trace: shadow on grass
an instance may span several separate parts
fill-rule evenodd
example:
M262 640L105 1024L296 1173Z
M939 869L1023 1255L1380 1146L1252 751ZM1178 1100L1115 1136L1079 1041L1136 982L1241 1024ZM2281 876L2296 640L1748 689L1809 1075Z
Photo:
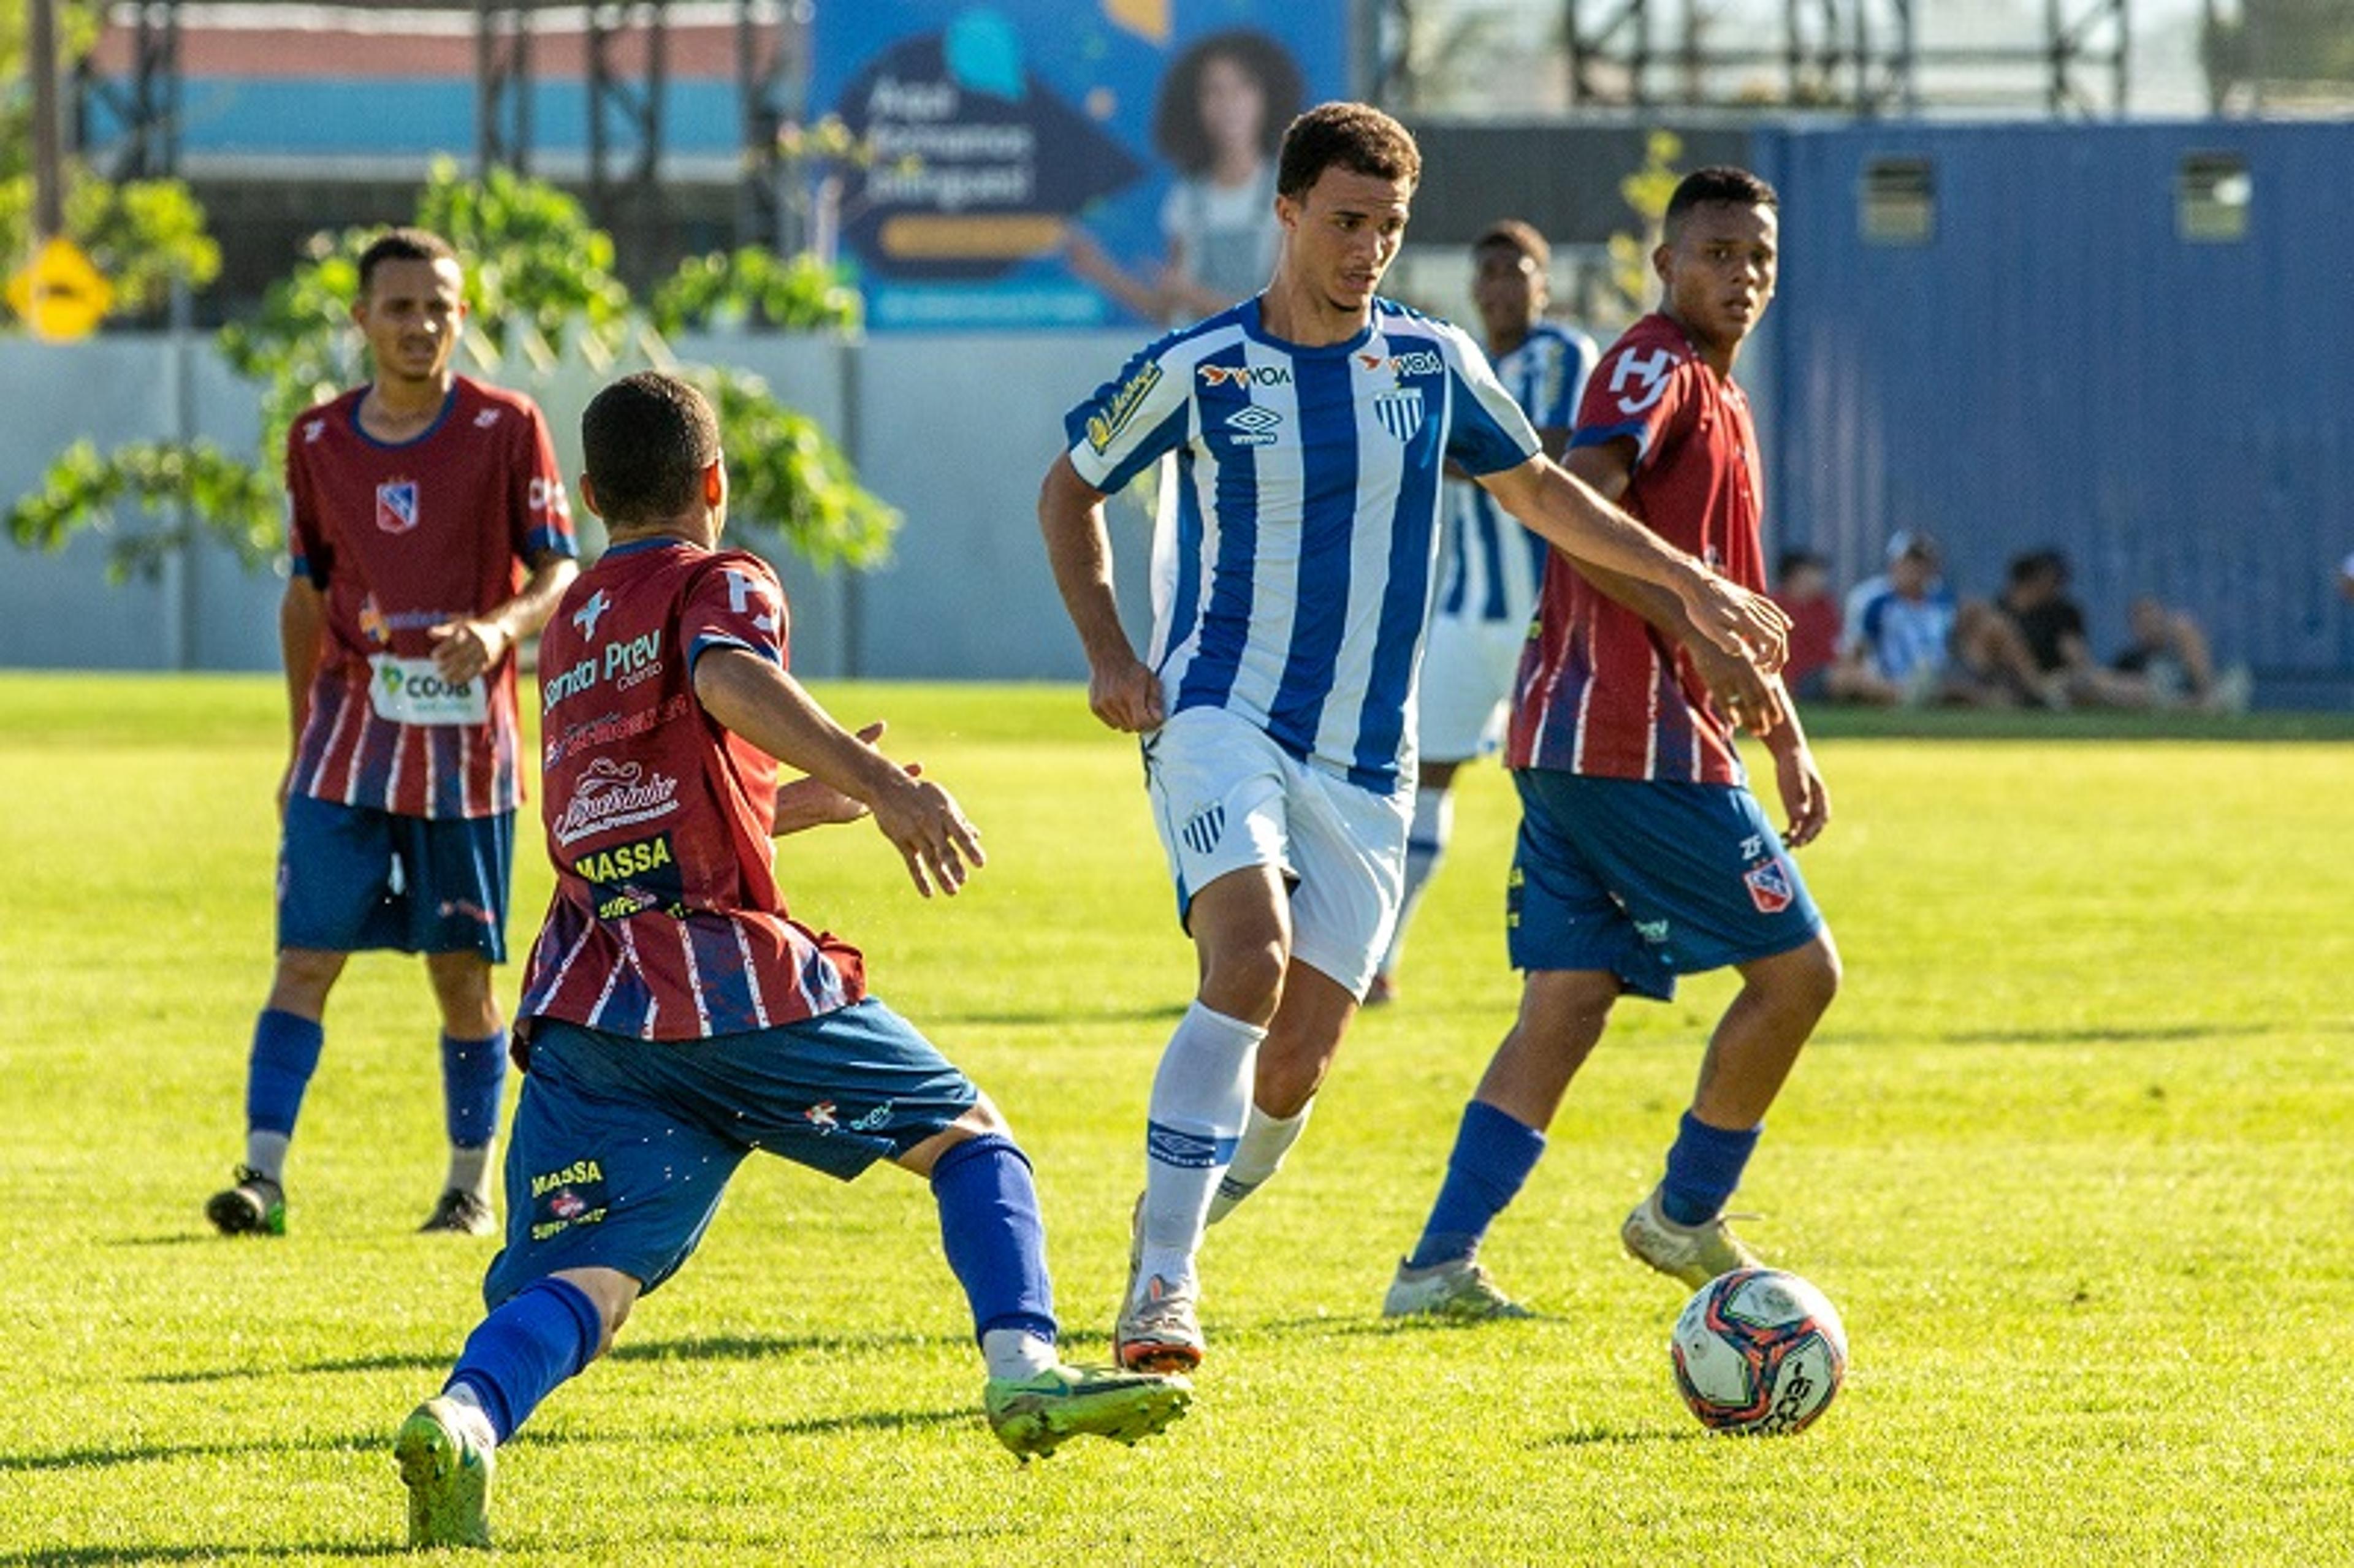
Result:
M388 1431L369 1430L359 1434L292 1440L275 1436L240 1442L173 1444L131 1443L113 1447L92 1446L48 1453L0 1455L0 1474L35 1472L177 1460L311 1452L338 1453L389 1446ZM1 1556L0 1563L14 1561Z
M1601 1424L1590 1424L1535 1440L1528 1446L1538 1449L1645 1445L1662 1442L1687 1443L1710 1438L1714 1435L1702 1428L1671 1429L1654 1426L1617 1426Z
M922 1335L911 1332L879 1332L851 1335L837 1334L775 1337L716 1336L628 1342L616 1347L604 1360L620 1362L659 1361L747 1361L797 1355L872 1351L878 1353L935 1348L968 1341L960 1337ZM358 1358L341 1358L267 1371L270 1376L316 1374L336 1375L386 1372L446 1372L454 1361L458 1347L454 1341L448 1351L393 1352ZM262 1376L249 1364L150 1374L139 1381L160 1384L199 1384Z

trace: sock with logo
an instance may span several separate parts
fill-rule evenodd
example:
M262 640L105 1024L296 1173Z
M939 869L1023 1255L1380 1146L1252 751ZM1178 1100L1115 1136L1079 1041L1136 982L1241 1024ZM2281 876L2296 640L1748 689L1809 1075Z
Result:
M1699 1225L1717 1217L1736 1188L1762 1133L1762 1124L1746 1129L1723 1129L1702 1122L1688 1110L1681 1119L1679 1134L1669 1152L1660 1193L1660 1210L1667 1219L1681 1226Z
M1219 1181L1206 1214L1206 1224L1219 1224L1280 1169L1284 1159L1301 1133L1313 1108L1313 1099L1289 1118L1272 1118L1253 1103L1231 1163Z
M597 1308L585 1293L567 1279L546 1277L529 1284L494 1309L472 1332L444 1387L449 1394L464 1386L489 1418L495 1441L504 1442L557 1385L580 1372L597 1355L603 1330Z
M999 1133L963 1139L939 1156L929 1177L938 1211L944 1249L949 1266L967 1294L977 1332L986 1351L992 1334L1010 1331L1040 1339L1051 1346L1057 1330L1044 1253L1044 1234L1030 1163L1012 1139Z
M1455 812L1451 789L1417 789L1409 832L1400 906L1389 946L1378 967L1379 974L1394 976L1402 959L1406 930L1425 887L1444 859L1451 836Z
M273 1181L282 1181L284 1157L308 1085L316 1069L323 1050L323 1032L322 1023L278 1008L262 1010L258 1018L250 1047L247 1098L248 1144L246 1164Z
M1148 1105L1147 1186L1140 1217L1142 1261L1137 1284L1157 1277L1173 1286L1190 1287L1194 1276L1193 1258L1219 1180L1233 1159L1237 1140L1248 1116L1256 1052L1267 1030L1214 1012L1196 1000L1181 1021L1158 1067Z
M1467 1105L1438 1197L1414 1251L1406 1260L1408 1268L1420 1268L1472 1256L1491 1223L1511 1202L1544 1150L1544 1134L1490 1105L1475 1099Z
M497 1128L501 1097L507 1064L507 1033L503 1030L483 1040L460 1040L444 1032L440 1039L446 1128L451 1150L447 1185L488 1200L492 1150Z

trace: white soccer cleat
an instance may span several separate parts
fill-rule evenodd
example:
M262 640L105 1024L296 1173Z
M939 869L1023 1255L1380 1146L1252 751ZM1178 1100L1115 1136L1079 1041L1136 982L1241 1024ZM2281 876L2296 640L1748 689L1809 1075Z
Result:
M1536 1314L1509 1298L1494 1282L1485 1267L1470 1257L1443 1261L1419 1269L1409 1267L1403 1260L1383 1302L1383 1315L1386 1318L1429 1316L1465 1321L1532 1318Z
M1734 1269L1765 1266L1764 1262L1732 1233L1723 1214L1695 1226L1682 1226L1667 1218L1659 1205L1660 1192L1656 1187L1627 1217L1620 1231L1623 1248L1635 1259L1694 1288Z

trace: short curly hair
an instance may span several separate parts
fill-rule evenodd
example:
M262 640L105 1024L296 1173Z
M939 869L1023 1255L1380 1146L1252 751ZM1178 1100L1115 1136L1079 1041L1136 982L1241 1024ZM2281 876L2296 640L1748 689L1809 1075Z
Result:
M1356 173L1382 179L1402 180L1410 186L1418 182L1422 165L1417 144L1405 126L1384 111L1362 102L1334 101L1318 105L1294 120L1283 134L1278 176L1278 194L1296 201L1303 198L1327 168L1336 164Z

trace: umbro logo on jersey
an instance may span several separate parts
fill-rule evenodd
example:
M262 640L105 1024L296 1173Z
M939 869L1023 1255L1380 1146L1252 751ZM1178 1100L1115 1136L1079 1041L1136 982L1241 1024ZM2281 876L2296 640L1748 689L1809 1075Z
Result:
M1424 418L1424 400L1420 387L1401 387L1375 395L1373 401L1377 416L1384 428L1403 443L1411 440L1422 426Z
M600 588L570 618L584 638L594 638L597 622L610 607L610 601L606 592Z
M1227 416L1223 424L1234 433L1232 438L1236 445L1255 446L1272 445L1277 440L1276 429L1282 424L1282 416L1276 411L1250 404Z
M498 421L502 411L496 408L486 408L478 412L473 421L476 429L489 429Z
M1213 852L1222 836L1225 821L1225 811L1223 803L1216 803L1198 813L1184 824L1180 835L1186 845L1197 854L1207 855Z
M322 419L313 419L305 423L303 429L303 437L305 445L314 443L322 438L325 428L325 421Z
M376 492L375 520L380 530L398 535L412 530L418 524L419 513L419 487L415 481L395 480L378 485Z

